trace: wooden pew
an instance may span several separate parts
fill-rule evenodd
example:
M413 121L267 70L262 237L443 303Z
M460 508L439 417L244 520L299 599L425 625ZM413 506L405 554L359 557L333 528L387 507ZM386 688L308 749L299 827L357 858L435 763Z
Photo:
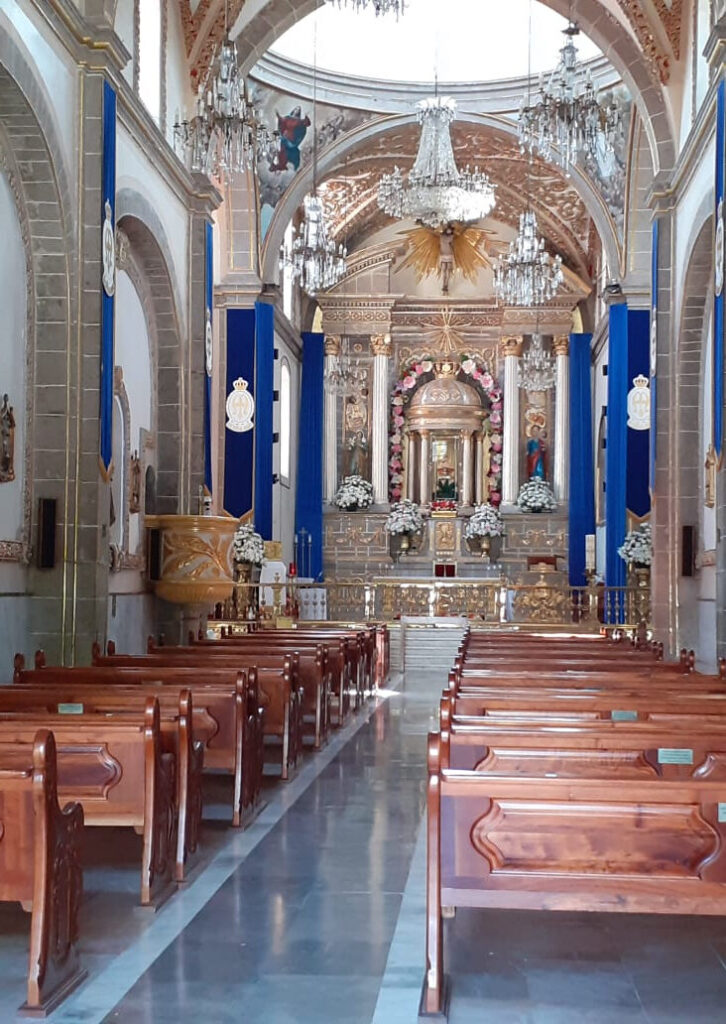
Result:
M23 1015L44 1016L57 1007L88 974L80 965L78 953L78 913L82 895L81 842L83 812L79 803L71 803L61 809L58 798L55 742L52 733L42 729L33 734L32 742L21 744L0 742L0 901L20 902L31 914L29 966L25 1003L19 1009Z
M29 743L40 729L50 729L55 735L58 764L58 789L61 800L76 800L83 808L85 826L132 826L142 837L141 880L141 904L155 907L169 894L176 846L175 768L173 755L163 753L158 700L148 697L143 708L136 716L126 712L116 715L84 714L51 714L46 710L0 713L0 743Z
M431 1015L445 1013L445 992L442 907L477 907L699 914L726 914L726 782L691 779L684 781L653 779L551 778L449 770L442 768L442 737L431 733L428 746L427 961L420 1012Z
M159 702L162 751L173 756L175 767L175 811L177 818L175 864L175 881L184 882L199 845L203 808L202 779L204 744L193 738L193 702L191 692L186 689L166 692L158 687L153 693L148 689L82 685L43 679L43 683L15 684L10 687L0 687L0 718L9 714L45 712L52 715L63 714L129 715L138 717L143 711L146 698L152 697ZM61 669L71 677L75 669ZM61 750L61 768L66 753ZM52 676L52 670L46 670L44 676Z
M70 669L46 666L42 652L37 652L35 671L24 670L22 656L16 656L14 683L26 685L89 685L103 687L139 687L165 702L164 691L168 691L167 701L187 687L193 694L193 735L204 743L204 771L231 775L233 779L232 826L238 828L248 823L257 812L260 798L263 758L262 753L264 713L260 707L256 670L206 666L203 672L197 667L155 665L151 668L137 665L77 667ZM93 658L100 659L100 648L94 644Z
M263 733L266 740L272 740L265 747L266 751L279 749L280 755L281 778L286 782L294 774L302 749L302 693L297 684L297 671L291 654L280 653L279 658L280 669L274 668L258 667L253 656L247 656L235 651L226 656L221 653L210 655L206 648L174 647L158 648L157 653L140 656L116 654L104 656L94 653L94 663L100 667L121 668L137 668L153 674L160 669L192 669L206 677L218 667L233 672L255 669L260 705L264 708Z

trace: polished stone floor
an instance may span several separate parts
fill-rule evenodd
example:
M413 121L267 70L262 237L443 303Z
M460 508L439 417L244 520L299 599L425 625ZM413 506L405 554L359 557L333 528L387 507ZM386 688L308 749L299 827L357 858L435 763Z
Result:
M95 836L87 872L83 952L90 980L49 1019L54 1024L207 1022L211 1024L414 1024L423 972L425 846L424 841L425 734L432 724L440 678L409 678L360 716L320 754L308 757L299 778L287 785L269 784L267 808L245 834L233 834L224 823L226 808L213 790L205 836L206 860L188 886L155 915L135 908L137 874L133 839L104 830ZM623 1022L726 1022L726 922L720 919L510 912L461 911L447 925L447 964L453 985L450 1024L580 1024L619 1024ZM0 908L0 1022L12 1021L22 997L28 919L18 909Z

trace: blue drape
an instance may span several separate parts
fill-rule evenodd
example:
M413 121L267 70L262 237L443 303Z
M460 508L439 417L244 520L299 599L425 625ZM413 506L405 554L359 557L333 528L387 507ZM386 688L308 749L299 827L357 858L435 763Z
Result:
M723 438L724 369L724 289L714 299L713 338L713 431L712 442L717 458L721 458ZM719 83L717 95L716 153L715 188L716 223L725 215L723 210L725 186L724 149L726 133L726 85L723 79Z
M212 465L211 442L211 391L212 381L206 367L206 336L205 338L205 387L204 410L204 485L208 494L212 494ZM205 332L212 322L213 310L213 288L214 284L213 269L213 225L208 222L205 226Z
M594 467L592 420L590 334L570 334L570 453L569 484L569 577L571 586L582 586L586 584L585 569L585 536L595 532Z
M253 429L240 434L225 428L224 477L224 510L237 519L253 510L254 437ZM235 380L240 377L247 381L250 392L255 398L255 311L251 309L227 309L227 335L226 396L233 390Z
M607 413L606 488L606 582L608 586L625 586L626 566L618 551L624 540L626 531L627 441L628 347L628 309L626 303L610 305L609 317L608 398Z
M295 528L298 535L305 529L312 539L310 576L317 579L321 577L323 568L323 465L324 431L323 407L324 401L324 335L320 333L304 333L300 407Z
M650 511L649 467L650 453L650 430L636 430L628 427L627 432L626 509L640 519ZM639 376L649 379L650 373L650 311L646 309L628 310L627 323L628 371L626 395L634 385L634 379Z
M107 480L111 474L114 370L114 297L106 293L102 281L98 281L101 292L101 347L99 397L99 462L102 475ZM115 227L116 161L116 92L108 82L104 80L103 97L102 178L100 221L101 229L106 219L106 202L110 205L112 227Z
M655 490L655 473L657 454L657 326L658 291L659 246L659 219L655 217L652 227L651 287L651 327L649 369L647 374L650 378L651 404L650 453L649 480L651 498Z
M267 540L273 540L273 412L274 390L274 307L269 303L256 302L255 307L255 400L256 406L254 440L255 461L254 480L254 518L257 531Z

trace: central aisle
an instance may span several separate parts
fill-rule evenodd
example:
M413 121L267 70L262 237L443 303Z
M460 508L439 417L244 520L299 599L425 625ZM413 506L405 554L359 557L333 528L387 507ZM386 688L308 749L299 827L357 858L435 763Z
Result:
M415 679L415 693L405 687L391 696L374 713L178 937L135 984L106 1020L161 1024L203 1020L215 1024L324 1024L371 1024L424 809L426 737L444 680L438 675Z

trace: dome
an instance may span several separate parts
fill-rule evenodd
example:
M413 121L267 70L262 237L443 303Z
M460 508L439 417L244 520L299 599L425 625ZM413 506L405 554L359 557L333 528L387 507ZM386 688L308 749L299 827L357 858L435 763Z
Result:
M482 405L480 397L474 388L452 377L442 377L429 382L421 387L412 398L410 407L411 411L418 409L428 409L454 406L460 409L467 408L481 409Z

